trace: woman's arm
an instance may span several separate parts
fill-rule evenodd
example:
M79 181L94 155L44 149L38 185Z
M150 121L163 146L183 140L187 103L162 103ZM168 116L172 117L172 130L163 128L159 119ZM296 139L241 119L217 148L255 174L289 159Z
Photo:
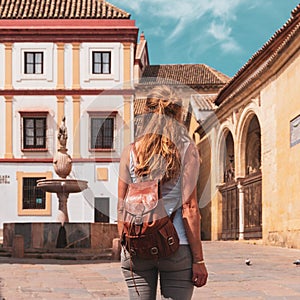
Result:
M123 217L124 199L127 191L128 185L131 181L129 170L129 162L130 146L129 146L124 149L124 150L121 156L120 164L119 168L118 189L118 203L117 208L118 216L118 231L120 236L122 235L123 227Z
M197 194L197 187L199 159L198 151L192 143L187 149L184 161L182 179L182 202L183 200L182 213L183 221L193 257L193 275L192 280L195 286L199 287L206 284L208 275L204 261L201 239L201 218L198 205Z

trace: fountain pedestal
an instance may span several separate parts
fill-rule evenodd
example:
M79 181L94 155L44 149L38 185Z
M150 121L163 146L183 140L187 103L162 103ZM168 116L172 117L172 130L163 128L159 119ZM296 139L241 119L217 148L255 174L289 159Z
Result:
M63 230L64 224L69 222L68 209L67 205L68 199L70 193L77 193L82 191L88 188L87 181L74 179L67 179L72 169L72 160L70 156L67 152L67 148L66 147L68 135L67 134L67 129L65 125L65 117L64 117L61 124L57 135L59 146L57 153L54 157L53 162L54 169L56 173L60 178L58 179L45 179L37 181L37 187L42 189L43 191L52 193L56 193L59 201L59 210L57 219L61 224ZM60 243L60 247L64 247L65 243ZM58 240L63 240L59 235ZM60 233L64 231L61 229Z
M84 180L68 179L61 178L59 179L42 179L37 182L37 186L46 192L56 193L59 201L59 211L57 219L63 226L65 222L69 222L68 209L67 205L68 199L70 193L78 193L88 188L88 182Z

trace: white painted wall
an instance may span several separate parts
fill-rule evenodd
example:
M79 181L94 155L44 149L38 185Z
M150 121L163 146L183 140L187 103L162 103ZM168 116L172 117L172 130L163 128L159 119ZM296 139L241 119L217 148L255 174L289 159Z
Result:
M53 43L14 43L12 50L12 83L14 89L54 89L57 84L57 54L56 45ZM24 74L24 51L40 51L44 53L44 74Z
M88 96L82 96L81 107L80 132L81 136L81 153L82 157L87 157L91 158L100 157L120 157L121 150L123 147L123 101L124 101L122 96L116 96L100 95L96 97ZM115 136L115 151L111 152L89 152L90 138L90 130L89 113L87 113L92 111L95 112L110 112L117 111L114 136Z
M0 89L3 89L5 84L5 46L4 44L0 44Z
M82 193L70 194L68 204L70 222L94 222L94 197L106 197L110 199L110 222L114 223L117 219L117 193L118 163L102 163L96 162L96 158L118 158L123 148L123 96L113 95L100 95L96 96L81 96L81 107L80 129L81 137L80 148L82 158L92 158L91 162L73 163L73 170L70 177L88 181L89 189ZM52 158L57 149L57 123L61 122L57 118L57 98L53 96L33 96L14 96L13 101L13 152L14 158ZM13 43L13 77L12 82L13 88L33 90L40 89L55 89L57 85L57 49L55 43ZM122 43L82 43L80 50L80 80L81 88L88 89L122 89L124 68L123 49ZM56 222L58 207L57 195L52 195L51 216L18 216L18 191L17 172L35 173L51 171L54 178L58 178L51 163L28 163L0 162L0 175L8 175L10 179L9 184L0 184L0 229L5 222ZM115 152L94 153L89 151L89 116L88 111L117 111L115 130L116 143ZM47 144L48 152L31 152L22 153L22 147L21 116L19 111L48 111L47 124ZM112 52L112 74L106 75L91 75L91 54L93 50L103 51L107 50ZM45 51L44 57L45 61L44 66L45 74L23 74L24 51L39 51ZM73 100L71 96L66 96L64 106L69 138L67 142L68 153L72 156L73 150ZM72 89L72 44L65 44L64 57L64 81L66 89ZM5 98L0 96L0 158L4 158L5 148ZM0 87L4 88L5 60L4 45L0 43ZM108 181L97 181L97 168L108 168ZM131 56L133 67L133 46ZM130 75L133 79L133 68Z
M110 222L113 223L117 221L117 184L116 180L118 173L119 163L91 163L73 163L73 170L70 177L77 179L88 180L89 189L83 192L69 195L68 204L69 222L94 222L94 197L106 197L110 198ZM51 216L18 216L18 184L16 175L19 170L26 173L35 172L53 172L53 178L57 178L52 166L52 164L35 164L23 163L22 165L15 163L0 163L0 175L8 175L10 179L8 184L0 184L0 202L1 206L0 215L0 228L3 228L3 223L10 222L56 222L58 211L58 199L55 193L51 195ZM108 168L109 181L97 181L96 174L96 169L100 167L103 168Z
M5 138L6 140L5 127L6 127L5 124L5 98L1 96L0 97L0 158L3 157L4 157L5 149Z
M13 103L13 153L15 158L26 157L52 157L55 150L56 136L56 112L57 108L55 96L15 96ZM22 120L20 112L31 112L48 111L47 122L47 146L48 152L40 152L42 153L34 152L30 153L21 151L22 147Z
M120 43L82 43L80 49L80 84L82 88L91 89L111 89L121 85L123 81L123 45ZM92 74L92 51L107 51L111 52L111 74Z

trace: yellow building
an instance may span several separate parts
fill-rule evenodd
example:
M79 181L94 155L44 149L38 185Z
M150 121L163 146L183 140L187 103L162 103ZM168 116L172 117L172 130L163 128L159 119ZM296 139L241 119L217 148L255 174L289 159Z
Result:
M202 157L199 192L201 194L200 205L202 213L202 233L204 238L213 240L224 239L252 239L261 238L265 244L300 248L300 204L299 200L300 188L300 175L297 166L300 161L300 61L300 4L293 11L290 19L270 39L259 51L255 53L213 100L216 107L213 114L200 123L199 127L193 131Z

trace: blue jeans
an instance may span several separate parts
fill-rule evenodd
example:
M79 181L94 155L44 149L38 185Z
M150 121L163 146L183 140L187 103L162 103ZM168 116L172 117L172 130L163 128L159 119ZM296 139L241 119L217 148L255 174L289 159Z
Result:
M129 253L122 250L121 257L121 264L124 277L128 287L129 295L130 299L149 300L156 300L157 288L158 277L160 280L160 287L161 299L188 300L192 297L194 287L192 281L192 257L189 245L181 245L176 253L169 257L157 260L147 260L134 257L131 260Z

